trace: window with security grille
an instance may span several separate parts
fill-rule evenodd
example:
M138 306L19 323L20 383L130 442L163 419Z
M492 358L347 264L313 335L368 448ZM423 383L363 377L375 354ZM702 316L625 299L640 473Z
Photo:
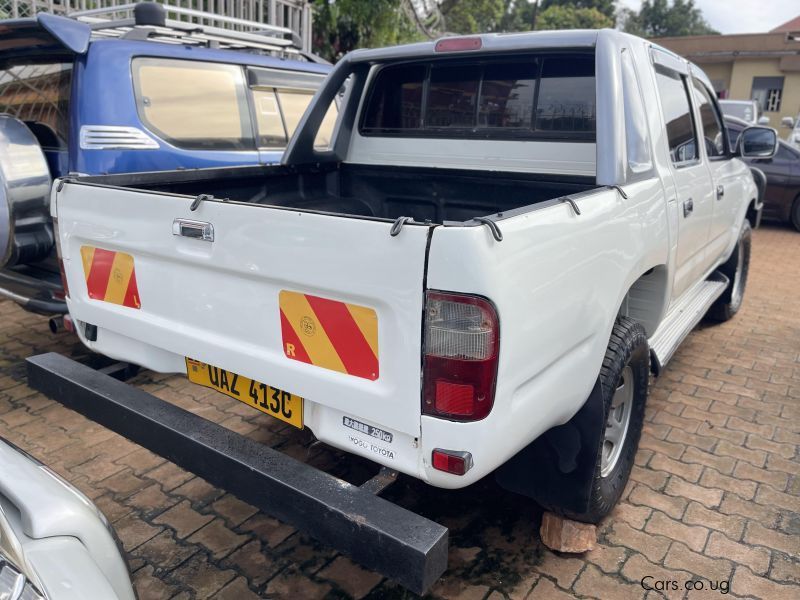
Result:
M757 101L763 112L776 112L780 111L784 81L784 77L754 77L753 80L751 98Z
M68 139L68 108L72 68L72 63L9 64L0 69L0 113L7 113L26 123L45 149L57 149L65 147Z

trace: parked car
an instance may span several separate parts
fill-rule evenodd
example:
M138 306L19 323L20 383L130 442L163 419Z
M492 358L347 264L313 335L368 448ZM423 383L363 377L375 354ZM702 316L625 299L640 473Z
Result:
M724 115L734 117L743 120L752 125L769 125L769 118L761 114L761 109L757 100L719 100L719 105Z
M765 158L750 158L746 160L750 165L762 171L766 176L766 188L764 196L764 216L789 223L800 232L800 151L784 141L780 139L777 151L774 156ZM741 133L748 125L745 121L728 117L726 123L731 141L735 143Z
M782 120L782 126L788 128L789 132L785 139L788 144L795 148L800 149L800 115L795 119L788 117L784 117Z
M574 518L595 523L611 510L628 480L642 427L650 372L660 373L686 335L707 312L715 320L731 319L742 305L750 254L749 210L757 203L757 191L743 157L770 157L776 150L774 129L747 127L734 155L711 84L700 68L650 42L613 30L469 36L348 54L335 67L303 117L280 166L61 179L53 193L60 255L69 290L67 302L83 343L98 352L161 372L186 372L191 381L222 392L293 426L310 428L319 440L442 488L462 488L495 471L501 484ZM350 82L330 144L314 143L330 106L346 80Z
M46 314L67 312L53 247L53 232L49 214L50 180L73 173L100 174L272 163L279 161L289 137L330 67L301 58L282 28L251 33L224 30L168 20L161 6L142 2L135 7L136 20L100 21L92 10L89 22L41 13L35 18L2 21L0 28L0 183L7 191L0 201L0 297L11 298L29 310ZM268 52L280 52L296 59L273 56Z
M108 600L136 600L127 565L113 529L99 509L79 491L34 458L0 437L0 598L11 600L73 600L94 598Z

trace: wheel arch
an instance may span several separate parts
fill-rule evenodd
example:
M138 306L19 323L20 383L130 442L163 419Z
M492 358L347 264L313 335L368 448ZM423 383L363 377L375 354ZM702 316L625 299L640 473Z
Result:
M625 316L641 324L647 334L648 338L654 334L667 309L669 301L668 289L669 285L669 272L666 264L659 264L653 266L645 271L634 280L623 297L618 310L618 315Z

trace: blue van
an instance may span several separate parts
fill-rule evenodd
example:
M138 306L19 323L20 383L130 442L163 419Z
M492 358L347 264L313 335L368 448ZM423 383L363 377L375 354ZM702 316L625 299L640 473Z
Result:
M138 3L132 19L108 20L89 15L79 20L42 13L35 18L0 21L0 297L11 298L31 311L47 314L64 314L66 308L54 253L52 224L49 215L49 188L53 179L73 173L89 175L277 163L314 93L330 70L330 66L298 49L289 29L257 24L247 32L167 19L161 4ZM327 128L332 131L336 111L332 109Z

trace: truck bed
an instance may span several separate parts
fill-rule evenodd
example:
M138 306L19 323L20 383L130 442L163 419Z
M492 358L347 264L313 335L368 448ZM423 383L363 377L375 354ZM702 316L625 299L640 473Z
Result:
M394 167L348 164L341 163L332 168L294 168L279 166L210 169L82 178L86 182L194 196L206 194L235 201L363 217L393 220L401 216L413 217L416 221L438 223L468 221L473 218L532 205L548 200L597 188L593 178L563 175L549 175L408 167Z

